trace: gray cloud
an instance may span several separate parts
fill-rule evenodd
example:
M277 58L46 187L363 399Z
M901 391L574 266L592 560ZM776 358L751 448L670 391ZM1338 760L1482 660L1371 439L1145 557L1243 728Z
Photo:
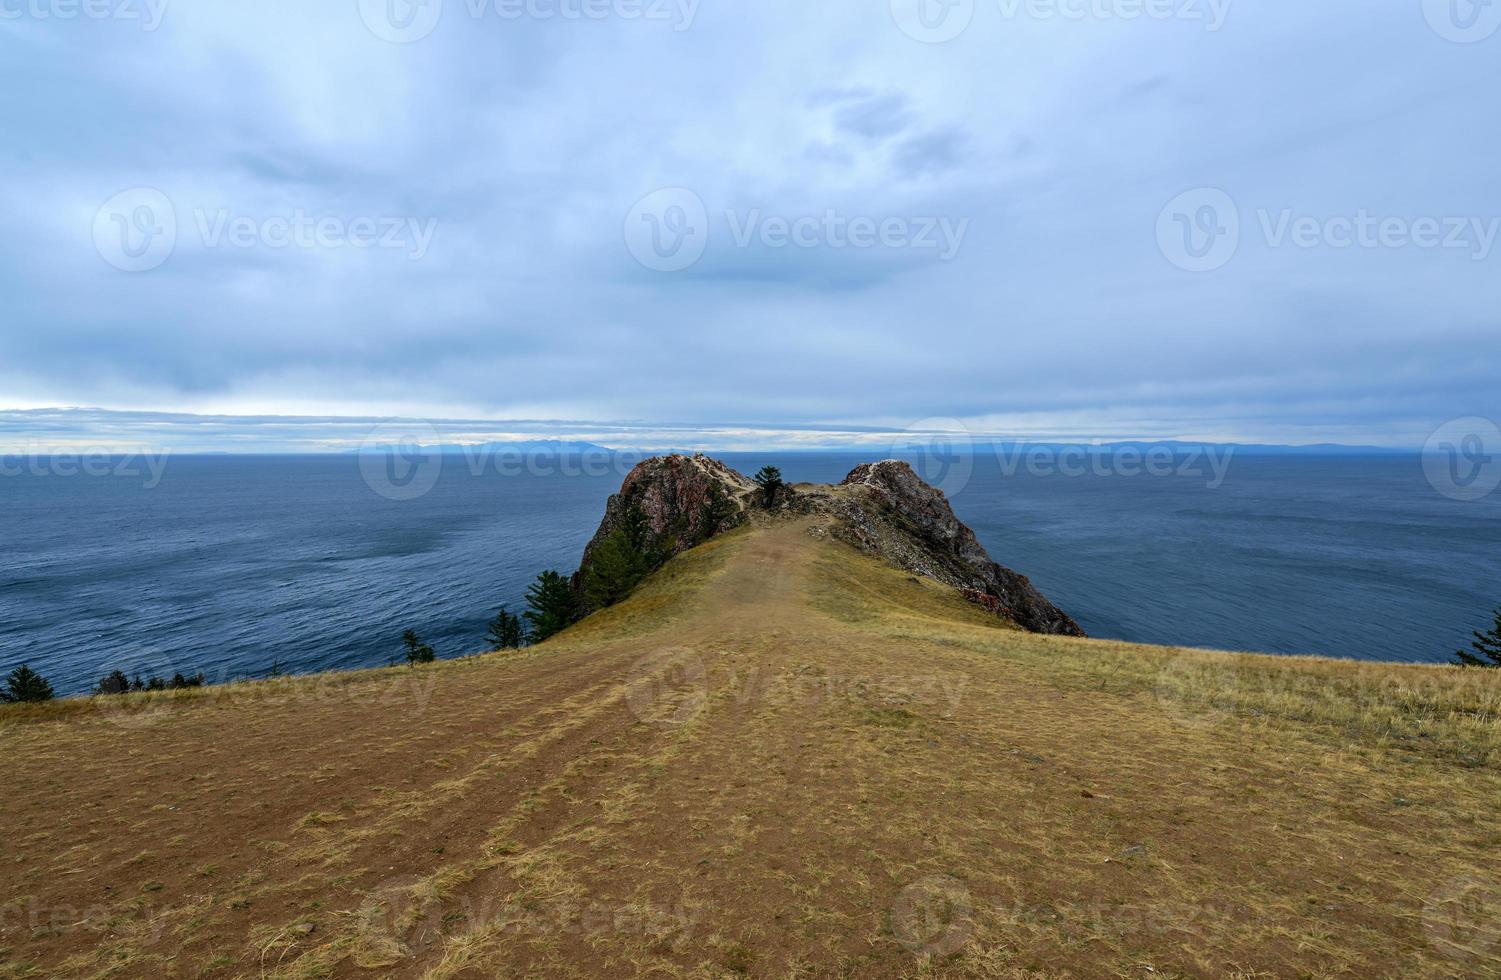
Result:
M1426 29L1418 5L1276 0L1237 9L1218 33L1177 21L1008 21L982 3L968 31L946 45L924 46L901 34L884 8L701 5L687 30L649 20L472 19L454 2L430 37L409 45L380 41L361 22L356 3L174 4L157 32L119 21L0 20L0 82L21 96L0 101L6 232L0 239L0 406L95 405L226 415L668 420L713 428L735 418L766 425L899 426L927 416L960 416L982 430L1414 444L1446 417L1496 413L1491 382L1501 367L1501 259L1442 249L1304 247L1266 242L1259 217L1501 218L1490 100L1501 74L1501 37L1459 46ZM94 219L104 201L132 187L159 188L176 211L177 247L159 269L131 274L109 266L94 247ZM1196 274L1174 266L1158 247L1158 219L1166 202L1197 187L1223 188L1239 207L1241 247L1224 268ZM732 239L729 220L967 222L962 244L948 261L920 248ZM643 267L626 248L626 219L636 201L660 187L688 188L710 218L703 258L679 273ZM269 244L259 229L299 213L343 227L385 219L437 223L428 249ZM243 247L201 233L217 221L246 220L258 230Z

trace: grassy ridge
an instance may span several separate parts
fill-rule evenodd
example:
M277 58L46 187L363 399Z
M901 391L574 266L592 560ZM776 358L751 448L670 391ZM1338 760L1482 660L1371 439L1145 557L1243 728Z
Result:
M745 528L676 558L627 601L522 654L0 712L9 786L0 820L13 870L4 887L0 963L14 975L235 977L748 976L1480 976L1501 974L1501 681L1494 672L1196 652L1025 634L992 619L945 588L880 564L793 523Z

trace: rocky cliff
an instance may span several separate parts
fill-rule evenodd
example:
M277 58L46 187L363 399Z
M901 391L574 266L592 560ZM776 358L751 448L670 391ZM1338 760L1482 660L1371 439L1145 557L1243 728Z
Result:
M647 538L646 546L652 565L659 565L676 554L744 522L751 497L757 488L751 480L720 462L700 454L691 457L675 454L643 460L624 478L620 491L609 498L604 518L584 552L579 569L574 575L571 584L584 612L590 611L584 596L584 582L599 550L610 536L629 527L633 517L642 520Z
M839 485L844 494L833 494L834 512L842 521L830 530L838 537L913 572L944 582L962 591L968 599L1032 632L1076 636L1086 635L1073 619L1045 598L1026 577L994 562L969 527L959 521L942 492L923 482L906 462L890 460L857 466Z
M815 533L828 534L913 573L948 584L985 609L1032 632L1083 637L1082 628L1048 600L1024 576L994 562L967 526L957 519L943 493L923 482L907 463L891 460L857 466L838 486L802 485L786 490L771 509L763 506L755 483L725 464L701 454L695 456L671 455L645 460L627 475L619 492L610 498L603 521L587 548L573 581L575 592L583 601L583 584L605 539L625 529L644 529L652 565L744 522L752 513L812 515Z

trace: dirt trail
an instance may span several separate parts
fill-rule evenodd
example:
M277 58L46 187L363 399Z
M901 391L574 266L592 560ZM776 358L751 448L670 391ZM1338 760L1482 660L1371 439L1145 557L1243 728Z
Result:
M1490 970L1501 942L1475 914L1476 882L1501 881L1495 767L1461 768L1391 738L1164 700L1156 690L1184 662L1181 653L1014 633L939 587L870 561L793 523L741 531L676 559L632 598L530 653L185 698L159 710L10 726L0 731L9 771L0 828L9 863L0 957L15 975L216 977L785 976L1176 976L1276 974L1446 976Z

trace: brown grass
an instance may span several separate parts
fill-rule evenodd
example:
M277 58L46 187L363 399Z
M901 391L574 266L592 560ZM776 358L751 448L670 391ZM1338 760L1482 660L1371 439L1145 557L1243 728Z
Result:
M1193 652L1027 635L988 618L950 593L787 524L743 530L676 559L629 601L522 655L0 712L7 781L0 835L7 843L0 962L11 977L335 977L660 976L664 977L1501 976L1501 679L1491 672Z

